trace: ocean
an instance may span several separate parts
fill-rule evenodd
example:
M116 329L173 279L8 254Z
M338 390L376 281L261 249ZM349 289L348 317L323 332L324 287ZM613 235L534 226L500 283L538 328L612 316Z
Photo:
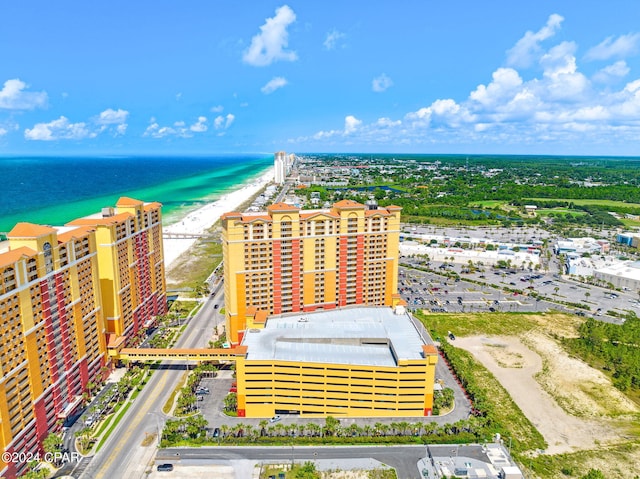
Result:
M178 220L189 212L258 177L273 165L273 155L225 155L185 157L139 156L96 157L86 156L62 157L0 157L0 176L2 183L0 202L0 232L9 232L17 222L29 222L48 225L61 225L76 218L99 212L104 206L114 206L119 197L126 196L149 202L157 201L163 204L163 223L169 224Z

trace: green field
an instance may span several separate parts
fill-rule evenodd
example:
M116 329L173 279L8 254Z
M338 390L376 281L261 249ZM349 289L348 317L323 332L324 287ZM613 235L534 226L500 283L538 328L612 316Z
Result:
M640 220L626 219L620 219L621 222L627 227L640 227Z
M469 205L470 207L491 208L495 208L495 207L504 205L506 202L503 200L485 200L483 201L474 201L473 203Z
M592 205L607 206L635 208L640 208L640 204L636 203L629 203L621 201L608 200L600 199L576 199L554 198L524 198L523 201L529 201L533 203L537 201L542 201L540 202L548 201L569 202L578 205Z
M565 208L546 208L542 209L537 209L537 215L544 216L550 213L566 215L567 214L571 214L575 216L587 215L587 213L583 211Z

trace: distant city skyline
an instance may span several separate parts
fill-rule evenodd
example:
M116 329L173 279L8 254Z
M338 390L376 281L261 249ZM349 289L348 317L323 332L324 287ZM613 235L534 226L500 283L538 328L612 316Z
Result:
M0 155L85 154L190 154L242 152L326 152L605 155L639 155L640 137L640 7L635 0L622 0L611 3L573 0L526 2L420 1L374 2L242 2L193 0L187 6L168 1L87 3L73 0L59 4L37 0L29 3L15 2L3 6L4 25L0 33Z

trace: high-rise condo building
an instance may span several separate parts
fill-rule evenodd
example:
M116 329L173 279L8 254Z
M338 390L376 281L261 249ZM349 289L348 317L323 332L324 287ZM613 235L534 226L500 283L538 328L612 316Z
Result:
M111 355L116 355L117 351L126 345L136 345L145 328L150 325L154 315L166 314L166 300L161 217L161 205L157 203L147 203L122 196L116 204L116 208L104 208L101 213L72 221L69 225L91 226L95 231L98 253L102 302L108 335L108 346Z
M283 203L277 203L268 207L266 212L244 213L227 213L222 216L225 301L228 338L232 344L239 344L245 331L247 317L256 313L269 315L331 309L351 305L392 305L392 296L397 293L397 275L399 254L400 206L378 207L374 204L365 205L349 200L343 200L326 209L305 210Z
M283 150L275 153L274 158L274 170L275 168L274 176L274 180L276 184L284 184L287 174L287 161L286 154Z
M0 419L0 448L4 452L37 453L49 432L59 431L63 420L76 411L90 385L101 383L112 364L109 357L126 344L135 344L139 333L158 315L167 312L162 245L161 208L160 203L147 203L122 197L114 208L106 208L99 214L75 220L63 227L53 227L24 223L17 224L7 235L8 241L0 243ZM1 477L15 477L26 469L27 463L2 462Z
M59 430L58 421L63 420L79 406L88 383L100 380L107 360L105 330L99 292L98 258L94 232L88 227L62 228L58 229L26 223L18 223L8 235L10 250L0 253L0 324L2 339L0 343L0 448L3 452L35 453L50 430ZM25 469L26 463L3 461L2 477L15 477Z

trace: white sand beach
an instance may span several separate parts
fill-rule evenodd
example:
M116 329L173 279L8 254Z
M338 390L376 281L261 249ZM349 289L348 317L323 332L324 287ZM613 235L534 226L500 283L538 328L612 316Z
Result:
M274 169L270 168L263 175L238 189L224 195L216 201L208 204L190 213L179 221L164 227L165 238L163 242L164 246L164 258L166 270L170 270L172 264L181 254L185 252L196 242L197 238L173 239L166 238L166 234L173 233L193 234L197 235L205 233L224 213L234 211L243 203L256 194L274 179Z

